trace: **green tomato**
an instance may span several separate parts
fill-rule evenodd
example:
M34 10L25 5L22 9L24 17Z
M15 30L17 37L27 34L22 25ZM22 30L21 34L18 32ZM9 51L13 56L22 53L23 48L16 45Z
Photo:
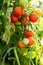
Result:
M14 6L14 4L12 3L10 3L10 6Z
M29 42L30 41L26 38L24 38L23 41L23 43L27 45Z

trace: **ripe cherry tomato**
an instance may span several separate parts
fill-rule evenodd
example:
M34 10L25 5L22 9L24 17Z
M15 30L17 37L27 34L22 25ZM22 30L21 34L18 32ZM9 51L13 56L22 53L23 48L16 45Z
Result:
M23 44L22 40L19 40L18 43L18 48L25 48L26 46L27 45Z
M27 38L29 39L29 43L28 46L30 46L34 45L34 39L31 37Z
M29 16L29 20L33 23L37 22L38 18L38 17L37 13L33 13Z
M11 22L14 23L18 22L18 18L12 14L11 15Z
M24 31L24 35L28 37L32 37L33 35L33 31L31 30L27 31Z
M24 17L26 18L21 18L20 21L23 25L26 25L29 21L29 17Z
M24 12L22 7L18 6L16 7L15 7L13 11L15 16L20 17L18 16L22 16Z

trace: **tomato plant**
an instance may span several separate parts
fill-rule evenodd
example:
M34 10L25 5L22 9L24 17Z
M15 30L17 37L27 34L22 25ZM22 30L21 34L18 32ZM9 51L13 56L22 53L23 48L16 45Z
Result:
M42 11L41 13L41 9L38 8L39 6L38 7L33 4L32 1L33 0L0 0L0 65L41 65L42 64L43 65L43 19L41 15Z

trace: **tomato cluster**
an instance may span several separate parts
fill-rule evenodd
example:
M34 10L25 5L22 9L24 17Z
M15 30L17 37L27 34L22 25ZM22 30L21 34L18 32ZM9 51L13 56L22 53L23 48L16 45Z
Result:
M30 14L30 16L26 16L26 15L23 8L19 6L18 6L14 8L12 13L11 16L11 22L14 23L18 22L19 21L24 25L26 25L29 21L33 23L36 22L37 22L38 18L38 14L33 12L33 13ZM22 16L23 16L23 17L22 18Z
M33 46L35 42L34 43L33 35L33 31L31 30L27 31L24 31L24 35L26 38L21 39L23 40L19 40L18 45L19 48L23 48L27 46Z
M37 22L39 16L38 13L39 15L38 11L35 11L33 12L29 15L25 14L24 9L24 8L20 6L17 6L13 8L13 11L11 15L11 23L15 23L14 24L19 21L20 23L21 21L21 23L24 27L30 22L34 23ZM31 46L34 45L35 41L34 43L33 35L33 31L31 30L24 30L24 36L27 38L23 38L23 39L18 41L18 45L16 45L20 48L23 48L27 46Z
M17 21L18 23L18 18L23 15L23 8L21 7L15 7L13 10L12 14L11 15L11 22L15 24Z

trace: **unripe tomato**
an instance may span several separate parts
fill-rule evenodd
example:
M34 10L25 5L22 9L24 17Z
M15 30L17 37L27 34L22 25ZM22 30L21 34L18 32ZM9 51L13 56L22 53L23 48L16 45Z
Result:
M33 31L31 30L27 31L24 31L24 35L28 37L32 37L33 35Z
M18 18L12 14L11 15L11 22L14 23L18 22Z
M41 9L36 9L35 12L40 16L42 13Z
M18 43L18 48L25 48L26 46L27 45L23 44L22 40L19 40Z
M28 38L24 38L23 41L24 44L28 45L29 41Z
M24 12L22 7L18 6L16 7L15 7L13 11L15 16L20 17L18 16L22 16Z
M10 6L14 6L14 5L11 1Z
M37 22L38 18L38 14L36 13L32 13L31 15L30 13L29 20L33 23Z
M30 46L34 45L34 39L31 37L27 38L29 39L29 43L28 46Z

